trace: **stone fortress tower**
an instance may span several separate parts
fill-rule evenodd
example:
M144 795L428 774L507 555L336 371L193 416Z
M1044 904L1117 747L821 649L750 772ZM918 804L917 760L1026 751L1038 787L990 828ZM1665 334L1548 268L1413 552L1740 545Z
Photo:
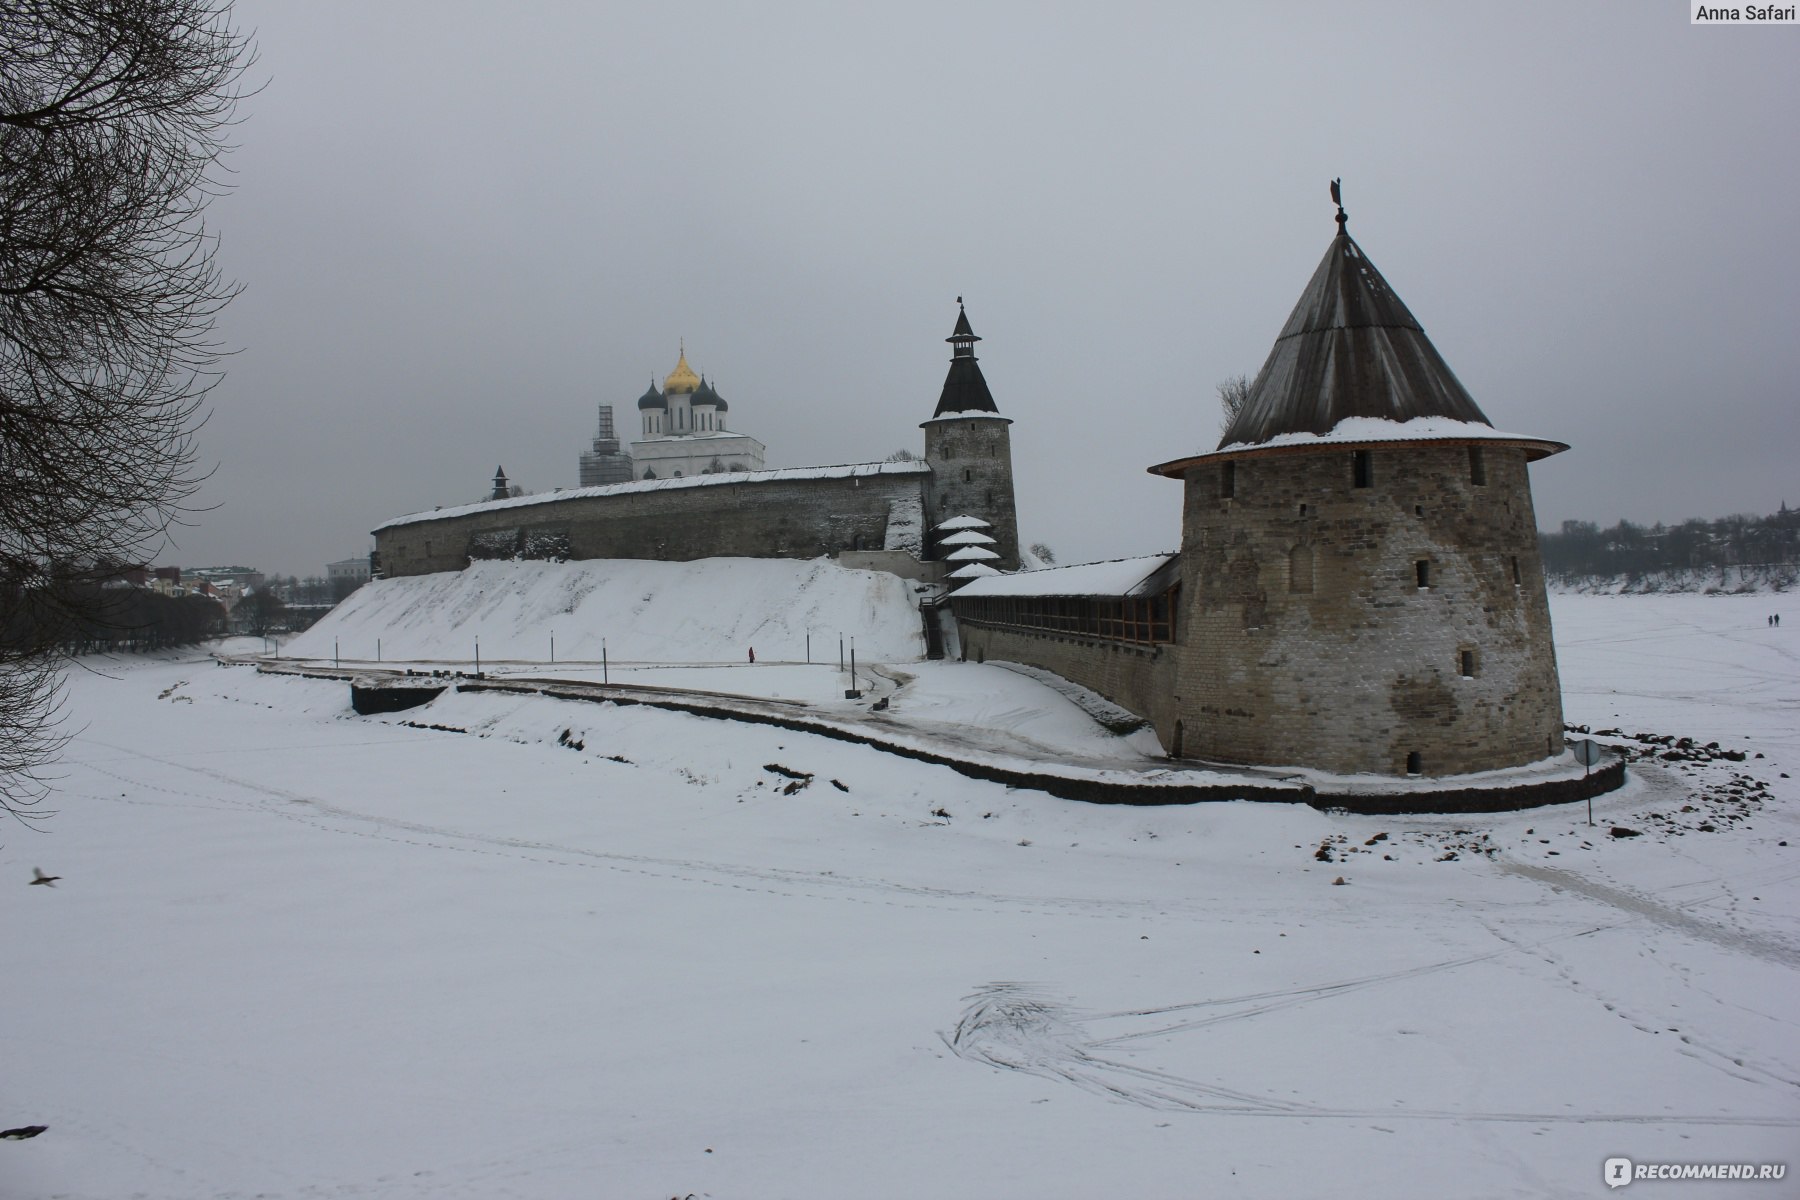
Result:
M727 429L729 405L712 384L695 374L687 363L683 343L677 365L665 379L660 391L654 383L638 401L642 438L631 443L631 456L637 476L642 479L666 479L725 472L754 472L763 470L765 447L759 440Z
M958 550L944 539L951 537L978 537L995 556L985 564L1001 571L1018 571L1020 564L1009 427L1013 422L999 414L972 347L980 338L974 334L959 296L959 314L952 335L945 340L953 347L951 363L933 417L920 425L925 435L924 456L933 473L925 495L925 526L932 534L931 557L950 558Z
M1150 468L1185 484L1172 753L1224 762L1308 766L1333 773L1453 775L1527 764L1563 752L1562 709L1527 464L1565 449L1561 443L1496 431L1347 229L1341 203L1336 234L1217 450Z

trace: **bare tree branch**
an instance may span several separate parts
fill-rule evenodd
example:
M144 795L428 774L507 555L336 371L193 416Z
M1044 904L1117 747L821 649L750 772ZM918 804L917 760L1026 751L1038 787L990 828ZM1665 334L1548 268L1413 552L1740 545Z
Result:
M13 600L28 596L33 620L9 622L0 645L0 806L16 811L43 794L35 766L54 755L55 670L46 664L62 621L92 620L96 573L156 550L199 486L194 441L208 393L221 377L213 321L237 289L222 279L203 217L251 53L222 8L203 0L0 0L0 583Z
M1223 380L1216 386L1222 407L1221 430L1228 429L1240 414L1249 397L1252 382L1248 376L1240 374Z

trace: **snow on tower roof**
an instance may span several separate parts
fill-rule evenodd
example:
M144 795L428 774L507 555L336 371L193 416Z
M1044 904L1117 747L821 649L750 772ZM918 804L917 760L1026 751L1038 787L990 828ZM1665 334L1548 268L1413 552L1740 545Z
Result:
M940 545L952 546L996 544L996 539L986 534L971 529L955 533L944 537L940 539Z
M1259 444L1292 432L1324 436L1346 418L1361 417L1403 422L1420 417L1438 417L1485 426L1491 424L1425 335L1418 321L1346 231L1335 236L1277 339L1242 408L1218 445Z
M1348 233L1341 226L1277 338L1242 407L1214 449L1149 468L1152 473L1178 477L1186 467L1213 454L1236 454L1280 446L1296 448L1325 444L1477 439L1519 444L1533 460L1568 449L1563 443L1496 431L1431 343L1418 321Z
M1368 446L1399 443L1430 442L1506 444L1523 448L1531 461L1569 449L1568 444L1494 429L1490 425L1456 421L1443 417L1419 418L1401 422L1380 418L1346 418L1324 436L1302 431L1280 435L1260 444L1235 443L1149 467L1149 473L1179 478L1186 468L1209 460L1298 451L1327 446Z
M971 562L949 573L948 578L959 579L978 579L997 576L1003 574L999 570L984 563Z
M939 531L991 528L991 523L973 516L962 515L951 518L934 526L934 530Z
M1001 558L999 554L980 546L968 545L958 549L945 557L950 561L992 560Z

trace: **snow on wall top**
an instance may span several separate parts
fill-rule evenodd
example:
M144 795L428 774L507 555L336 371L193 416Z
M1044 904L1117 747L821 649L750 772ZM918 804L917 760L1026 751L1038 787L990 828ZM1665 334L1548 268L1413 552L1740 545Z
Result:
M1301 431L1279 434L1263 442L1234 442L1148 468L1154 474L1178 475L1183 468L1200 460L1284 447L1315 447L1451 440L1456 441L1477 440L1525 444L1538 449L1534 454L1528 450L1528 458L1544 457L1568 448L1565 444L1526 435L1497 430L1488 424L1442 417L1421 417L1403 421L1371 417L1346 417L1324 435Z
M958 597L1078 596L1127 596L1176 557L1173 553L1076 565L977 579L957 592Z
M443 508L396 517L376 526L372 533L394 527L511 508L522 508L574 499L638 493L660 490L816 479L929 474L932 468L926 463L915 461L863 463L747 472L727 472L667 479L644 480L564 490Z

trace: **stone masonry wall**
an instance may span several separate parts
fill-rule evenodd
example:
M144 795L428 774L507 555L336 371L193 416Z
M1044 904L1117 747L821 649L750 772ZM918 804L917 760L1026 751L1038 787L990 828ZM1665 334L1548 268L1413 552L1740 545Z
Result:
M959 619L958 628L965 660L972 661L1003 660L1041 667L1089 689L1151 722L1165 748L1171 748L1176 712L1174 693L1177 659L1174 645L1149 646L1065 633L1030 630Z
M992 548L1000 557L987 564L1003 571L1018 570L1020 563L1009 429L1011 421L994 415L969 418L941 418L925 422L925 457L935 473L927 486L926 517L928 528L954 516L970 515L990 522L992 528L983 531L996 539Z
M1482 483L1476 483L1466 443L1367 447L1371 486L1355 487L1352 447L1265 453L1191 467L1185 475L1182 642L1175 689L1186 754L1224 762L1303 765L1340 773L1405 774L1412 753L1425 776L1475 772L1535 761L1563 751L1560 694L1524 450L1491 444L1481 447Z
M765 480L737 478L706 486L670 487L509 506L386 527L375 532L384 573L397 576L464 569L473 553L480 557L509 557L508 546L530 557L532 546L556 546L560 556L576 559L635 558L680 561L723 556L811 558L857 549L881 549L892 500L911 497L916 503L931 476L920 472Z

